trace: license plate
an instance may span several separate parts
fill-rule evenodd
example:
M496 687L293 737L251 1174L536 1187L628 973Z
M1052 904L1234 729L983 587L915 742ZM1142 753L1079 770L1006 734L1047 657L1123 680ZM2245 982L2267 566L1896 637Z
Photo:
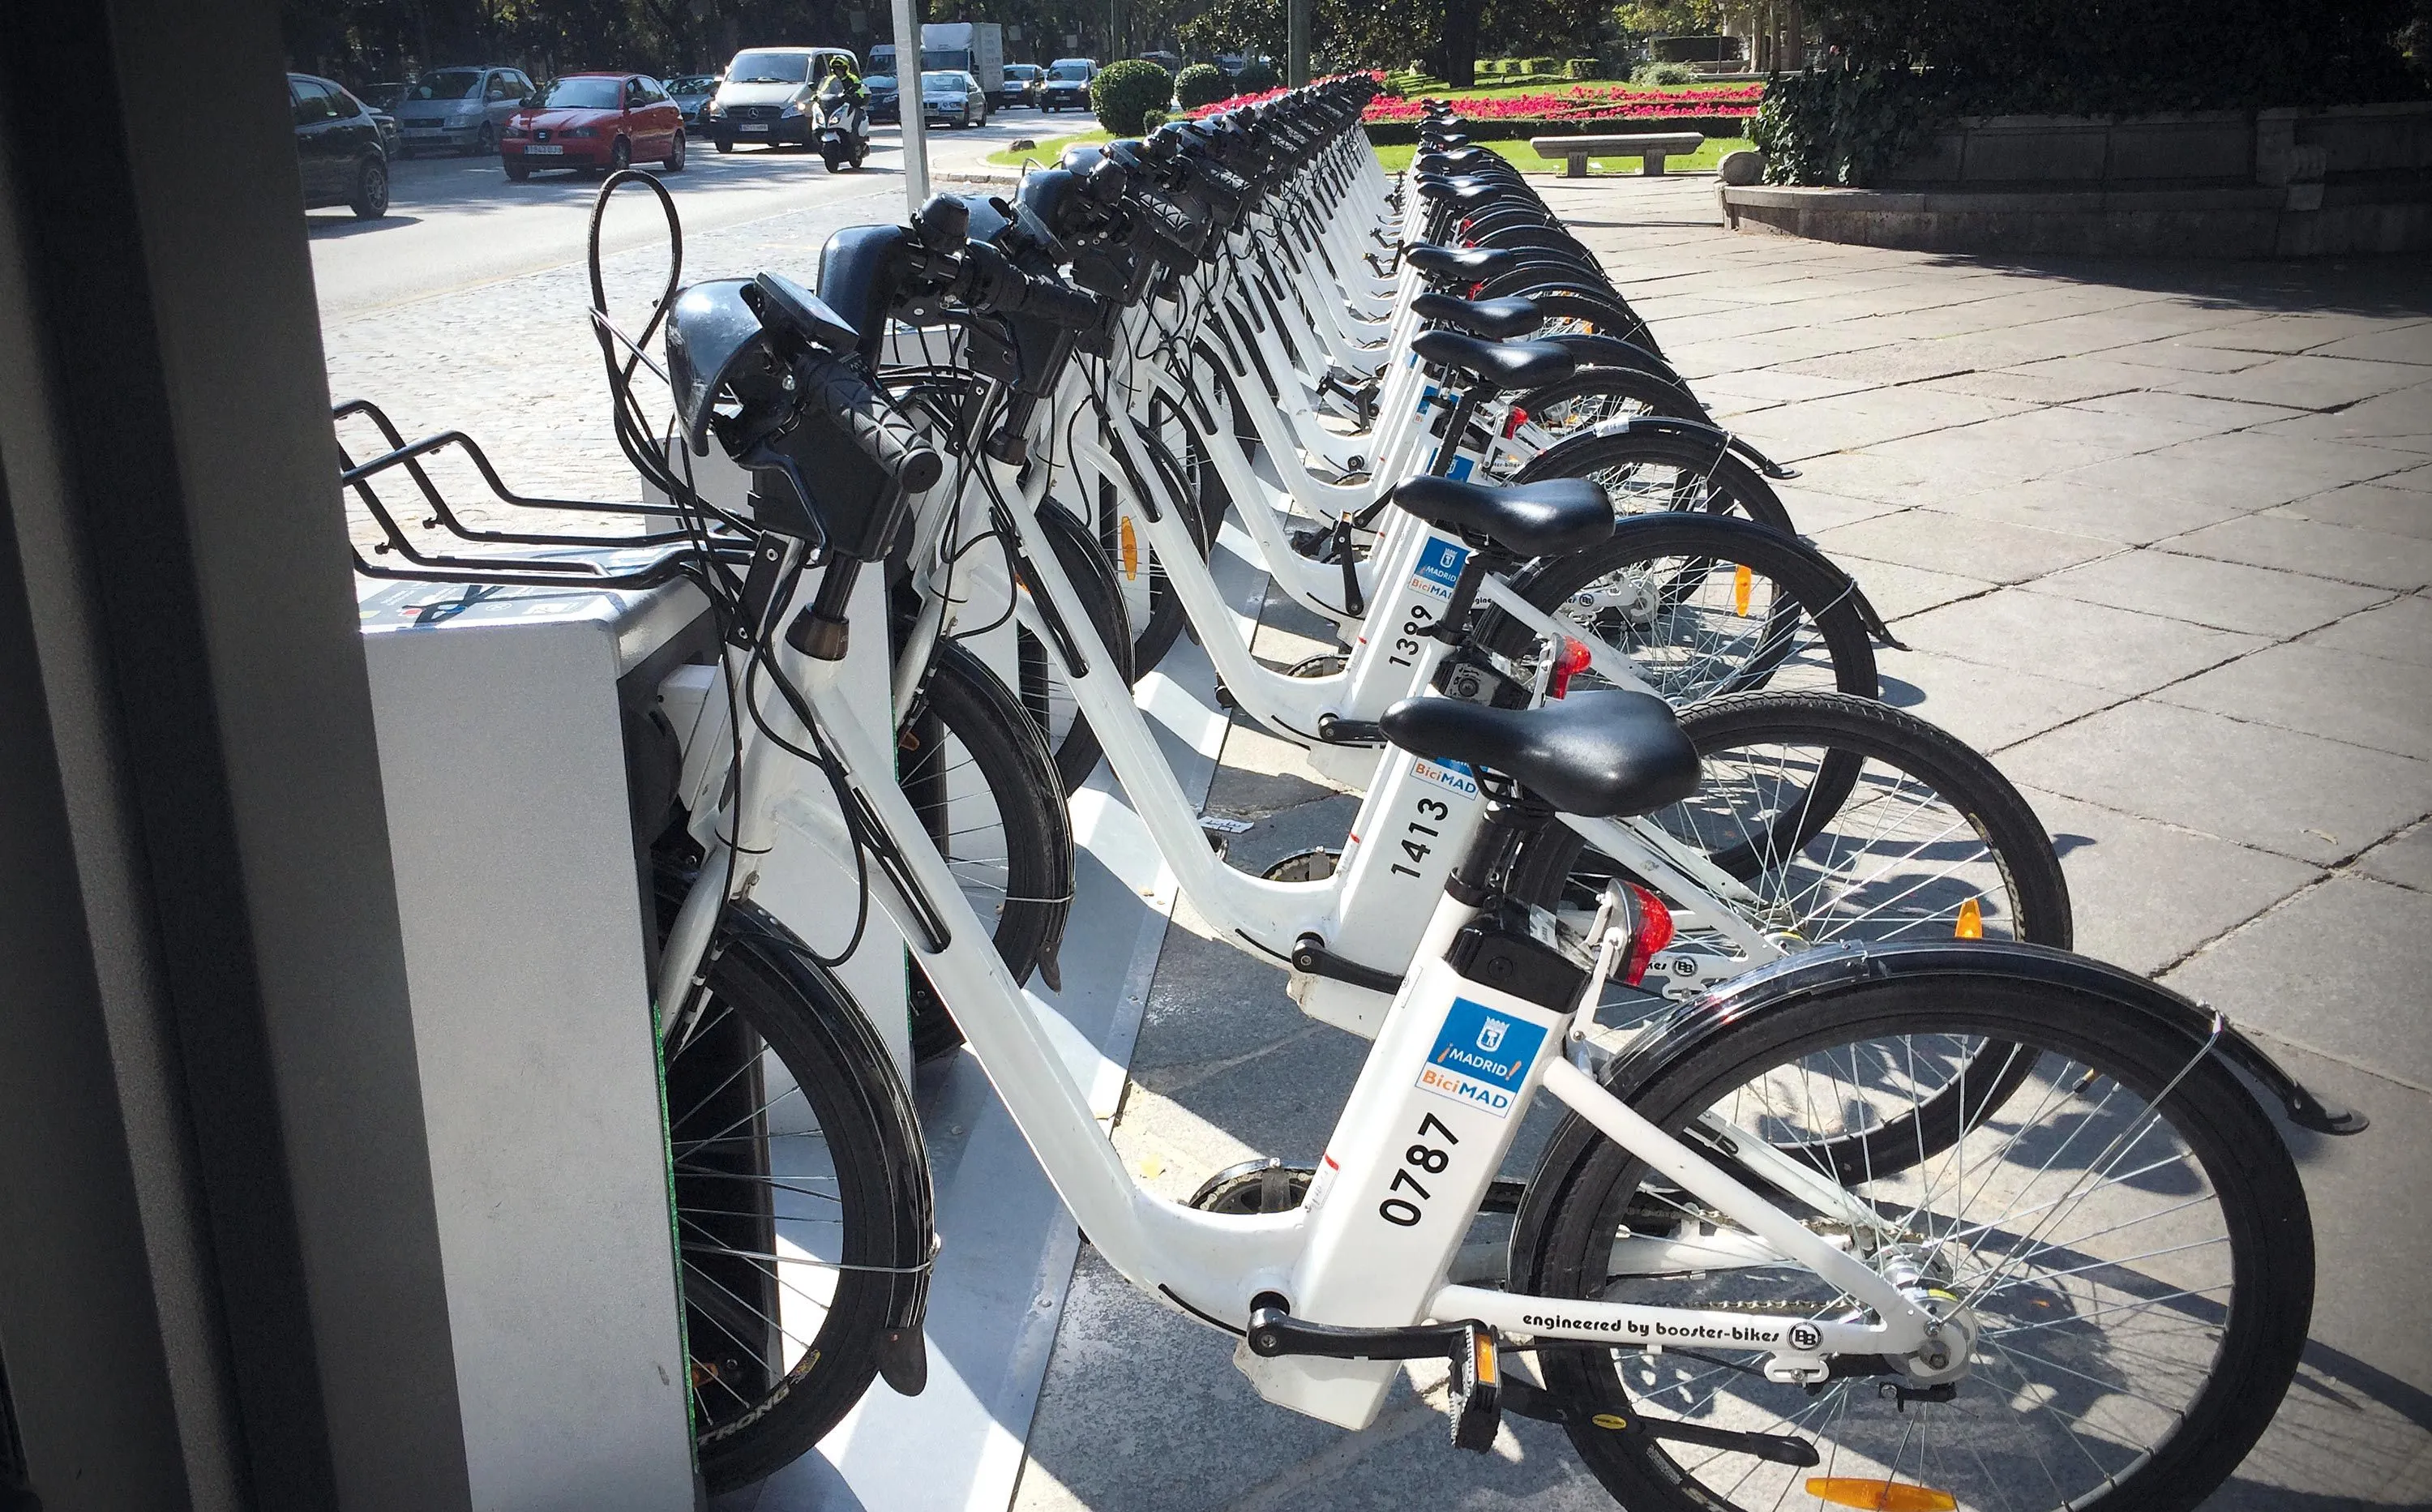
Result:
M562 145L550 144L535 144L525 147L524 151L527 156L562 156L565 150Z
M767 133L770 127L764 124L746 124L739 126L738 129L744 133Z
M411 136L431 136L444 134L444 128L424 127L409 127L404 128L405 134Z

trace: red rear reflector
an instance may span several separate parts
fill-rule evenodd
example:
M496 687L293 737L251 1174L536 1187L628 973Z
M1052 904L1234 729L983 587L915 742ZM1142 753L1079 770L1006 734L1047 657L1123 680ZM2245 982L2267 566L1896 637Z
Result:
M1557 654L1548 687L1548 697L1557 700L1564 698L1572 677L1588 667L1592 659L1590 651L1583 643L1569 637L1564 637Z
M1519 428L1528 423L1529 416L1526 409L1514 405L1508 415L1502 433L1503 437L1508 439L1514 435Z
M1633 895L1638 910L1638 923L1623 975L1626 985L1633 987L1641 985L1654 956L1672 941L1676 931L1673 919L1666 906L1652 892L1635 884L1626 884Z

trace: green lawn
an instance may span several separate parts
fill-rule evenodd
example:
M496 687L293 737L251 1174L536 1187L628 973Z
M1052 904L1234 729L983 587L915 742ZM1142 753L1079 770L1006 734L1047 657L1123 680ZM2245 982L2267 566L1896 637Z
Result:
M1746 138L1709 138L1694 155L1666 157L1666 173L1714 169L1722 156L1731 151L1751 148L1753 144ZM1540 158L1526 140L1478 144L1505 158L1524 172L1561 174L1566 165L1560 156L1550 160ZM1375 149L1387 173L1399 173L1407 170L1417 149L1413 144L1384 144ZM1639 175L1641 164L1637 158L1590 159L1590 173Z
M1026 160L1041 167L1054 166L1064 148L1073 145L1103 143L1112 139L1110 132L1099 129L1078 134L1039 138L1038 147L1020 151L1006 150L988 155L986 161L991 164L1019 168Z

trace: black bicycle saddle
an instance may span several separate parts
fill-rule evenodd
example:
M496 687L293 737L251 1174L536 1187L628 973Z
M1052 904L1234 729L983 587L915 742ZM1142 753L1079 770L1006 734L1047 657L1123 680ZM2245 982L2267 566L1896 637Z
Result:
M1689 798L1698 787L1700 765L1697 751L1662 698L1632 690L1595 688L1530 709L1500 709L1451 698L1424 697L1402 700L1384 711L1380 730L1395 746L1433 760L1455 761L1502 773L1562 812L1584 818L1628 817L1648 813Z

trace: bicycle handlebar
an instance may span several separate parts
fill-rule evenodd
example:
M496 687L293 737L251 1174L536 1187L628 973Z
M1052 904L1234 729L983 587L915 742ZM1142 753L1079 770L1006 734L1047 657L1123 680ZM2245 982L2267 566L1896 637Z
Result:
M937 484L943 473L943 458L898 414L887 406L870 386L842 362L815 353L799 361L796 370L802 403L833 419L874 463L893 476L906 492L920 493Z

